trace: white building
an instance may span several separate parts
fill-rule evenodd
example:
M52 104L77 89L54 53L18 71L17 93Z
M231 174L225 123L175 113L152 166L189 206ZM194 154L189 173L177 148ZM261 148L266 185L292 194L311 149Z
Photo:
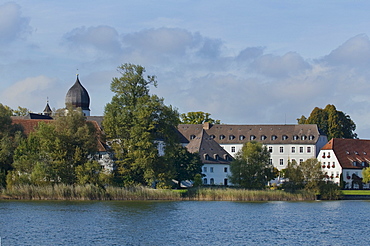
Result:
M370 188L368 183L363 186L362 181L362 169L368 167L370 162L370 140L350 139L340 139L336 138L330 140L321 150L317 158L322 163L322 169L326 176L326 181L331 181L339 185L341 181L341 176L344 183L344 188L349 189L353 189Z

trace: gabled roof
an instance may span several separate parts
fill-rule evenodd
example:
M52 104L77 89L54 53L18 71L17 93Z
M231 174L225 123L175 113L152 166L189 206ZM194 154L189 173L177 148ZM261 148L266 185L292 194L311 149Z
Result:
M200 156L203 163L206 164L229 164L232 159L232 157L216 142L211 138L209 136L206 132L206 131L202 129L199 134L192 139L186 147L187 148L189 152L194 153L198 152Z
M336 156L342 168L349 169L361 169L369 166L370 160L370 140L352 139L344 139L334 138L329 141L321 150L332 150Z
M243 144L248 141L252 140L266 144L314 144L318 141L319 137L323 135L315 124L285 125L240 125L218 124L212 125L208 123L206 124L179 124L178 129L183 138L182 142L185 143L190 140L193 136L198 134L203 128L210 137L220 144Z

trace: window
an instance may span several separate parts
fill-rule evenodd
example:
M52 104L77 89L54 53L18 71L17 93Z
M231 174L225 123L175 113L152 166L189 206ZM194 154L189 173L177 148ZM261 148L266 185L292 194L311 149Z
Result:
M309 138L309 140L313 140L315 137L312 135L310 135Z
M196 136L195 135L191 135L190 138L192 140L196 138Z
M293 138L293 140L298 140L298 136L296 135L294 135Z
M212 167L210 167L210 172L213 173L214 172L214 168Z
M235 136L233 135L229 135L229 140L231 140L235 139Z
M226 167L224 167L224 172L228 173L226 172L228 172L228 168Z
M216 136L214 135L210 135L211 140L212 139L215 139Z
M210 180L210 184L213 185L214 185L214 179L212 177Z
M272 135L271 138L271 140L276 140L277 138L277 136L276 135Z
M240 135L239 138L239 140L244 140L245 138L245 136L244 135Z
M256 139L256 136L252 135L250 136L250 140L252 140Z
M206 186L207 182L207 178L204 178L203 180L203 184L205 184Z
M209 155L207 154L205 154L204 157L205 160L209 160Z
M271 146L270 145L268 149L271 154L273 151L273 147Z
M203 172L207 172L207 167L203 167Z
M280 165L284 165L284 159L280 159L279 162Z
M300 159L300 164L303 163L303 159Z
M295 153L296 149L295 147L292 147L291 150L292 153Z
M287 140L288 138L288 136L287 135L283 135L282 138L283 140Z
M219 138L221 140L225 139L225 136L224 135L220 135Z
M284 151L284 147L281 146L280 149L280 153L283 153Z
M307 147L307 153L311 153L311 147Z
M219 155L215 154L214 157L215 160L219 160Z
M232 146L231 148L231 152L235 153L234 152L236 151L235 146Z
M261 138L262 141L267 139L268 138L264 135L262 135Z
M306 140L307 137L304 135L302 135L301 138L301 140Z
M298 148L300 149L300 153L303 153L303 147Z
M292 163L296 163L296 160L294 159L291 160Z
M272 159L269 159L269 164L272 165L273 165Z

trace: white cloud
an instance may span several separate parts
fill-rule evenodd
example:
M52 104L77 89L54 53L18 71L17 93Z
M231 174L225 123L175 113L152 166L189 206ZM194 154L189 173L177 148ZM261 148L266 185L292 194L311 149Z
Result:
M16 108L20 106L28 108L32 110L37 109L41 111L46 104L46 100L48 96L53 96L49 94L61 93L53 88L53 86L56 82L56 80L41 75L36 77L28 78L17 82L11 86L7 88L1 93L1 97L3 101L7 105L12 108ZM65 95L65 93L62 94Z
M69 32L64 35L64 39L69 46L77 50L83 49L83 51L91 55L96 55L96 53L106 53L110 55L115 54L119 54L121 51L121 45L119 41L119 37L117 32L114 28L107 26L99 26L95 27L90 27L88 28L84 27L76 28Z
M0 43L4 43L7 42L12 41L18 38L21 38L31 33L31 28L29 25L29 18L22 17L20 7L17 3L10 2L0 5Z

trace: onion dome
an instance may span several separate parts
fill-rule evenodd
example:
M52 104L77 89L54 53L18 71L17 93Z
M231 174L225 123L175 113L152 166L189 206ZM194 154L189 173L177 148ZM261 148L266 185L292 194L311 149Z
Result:
M90 111L89 107L90 103L90 98L88 93L86 89L80 83L78 75L75 83L68 91L66 95L65 102L66 106L68 104L72 104L73 107L80 108L84 111Z

